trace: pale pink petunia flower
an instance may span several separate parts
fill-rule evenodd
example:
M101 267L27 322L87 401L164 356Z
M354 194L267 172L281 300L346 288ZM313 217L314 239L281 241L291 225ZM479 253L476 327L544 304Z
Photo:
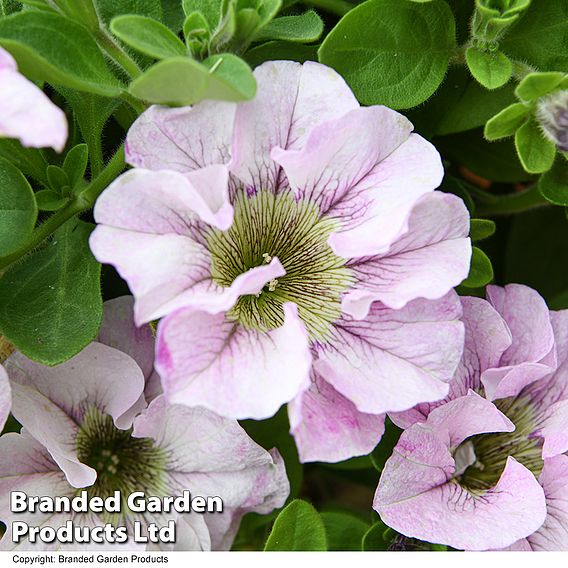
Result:
M385 412L407 410L419 402L443 399L464 346L460 299L451 291L468 273L470 260L469 217L463 202L455 196L433 191L442 182L443 170L439 154L431 144L413 132L411 123L403 115L382 106L362 108L338 73L318 63L268 62L254 70L258 88L255 100L240 104L207 101L190 108L151 107L131 126L126 143L126 159L134 168L113 182L95 204L96 223L90 246L98 260L115 266L135 296L136 324L163 318L158 327L156 366L166 398L172 402L202 406L228 417L262 419L272 415L288 402L290 421L302 461L337 461L370 452L382 437Z
M68 127L65 113L50 100L41 90L18 71L16 62L8 52L0 47L0 137L16 138L26 147L51 147L59 152L63 151L68 135Z
M236 421L221 417L205 409L170 404L152 388L152 333L148 325L137 331L128 321L132 319L130 298L121 298L105 304L105 321L98 340L109 343L93 342L69 361L54 367L41 366L15 351L6 361L13 392L12 412L23 427L22 434L11 433L0 436L0 455L10 458L0 460L0 518L9 528L0 545L0 549L51 549L65 546L58 543L33 545L29 542L12 543L10 528L12 520L28 522L32 526L49 525L56 529L71 519L76 526L123 525L131 529L134 521L165 526L170 519L177 522L177 544L161 546L184 550L229 549L242 517L249 510L265 514L284 504L290 490L282 459L276 450L268 452L254 442ZM16 490L39 496L75 496L80 488L86 489L89 496L110 496L118 489L125 500L133 491L142 491L148 496L178 496L188 489L192 496L219 496L223 501L223 513L133 513L124 502L121 514L12 513L9 501L10 492ZM117 546L140 548L145 546L130 540L124 544L92 545L108 549ZM145 401L146 395L153 399L148 406ZM85 543L70 546L85 548Z
M10 412L11 404L11 392L9 383L8 376L3 366L0 363L0 432L2 430Z
M447 398L434 404L422 404L407 412L392 415L393 421L406 428L383 470L373 503L384 522L404 535L467 550L511 549L528 550L568 550L568 348L568 311L549 312L544 301L534 290L520 285L509 285L504 288L488 287L489 302L479 298L462 298L466 331L464 353Z

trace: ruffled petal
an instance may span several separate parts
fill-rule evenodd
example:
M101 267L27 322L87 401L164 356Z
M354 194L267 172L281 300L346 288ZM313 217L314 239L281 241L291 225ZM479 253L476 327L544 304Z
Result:
M344 312L358 319L364 319L373 301L379 301L394 309L400 308L410 301L417 298L438 299L462 281L468 275L471 255L470 239L466 237L469 232L469 214L460 198L434 191L422 197L413 208L410 218L408 232L396 241L385 254L354 260L348 264L357 279L356 283L344 297L342 304Z
M568 452L568 400L564 400L554 404L547 409L546 417L542 424L542 428L538 434L544 438L542 452L542 456L544 459L553 457Z
M10 412L11 406L11 391L7 373L6 372L2 365L0 365L0 432L1 432L7 419Z
M480 391L482 386L481 381L481 375L484 370L498 366L502 355L511 344L512 338L508 327L503 319L495 309L486 300L475 297L460 297L463 310L462 320L465 327L465 338L463 354L453 379L450 383L450 389L448 395L442 400L432 403L419 404L412 409L401 413L389 413L391 420L401 428L406 428L417 422L423 422L432 410L452 400L467 394L469 390Z
M408 230L411 212L418 198L439 186L443 177L444 172L440 156L432 144L416 134L412 135L387 157L376 165L370 172L327 212L328 215L341 220L341 228L330 236L329 244L337 255L347 258L356 258L386 253L392 244Z
M5 363L12 384L13 398L12 412L16 418L36 440L45 446L65 474L70 484L76 487L85 487L92 484L96 478L96 472L90 467L78 461L76 445L76 435L86 410L90 407L95 407L113 418L117 427L127 429L132 423L124 419L129 409L137 403L143 391L145 381L141 369L131 357L115 349L93 342L70 360L53 368L38 364L17 353L12 354Z
M498 368L486 370L482 375L482 380L488 399L493 400L517 395L527 385L548 375L556 369L557 363L554 335L548 309L544 300L536 291L522 285L510 284L505 287L489 286L487 290L488 299L506 321L512 334L513 340L511 345L503 355Z
M374 304L365 320L358 321L345 316L335 324L335 336L330 344L322 346L318 352L319 358L313 363L316 369L326 381L332 384L334 388L354 403L359 411L374 414L406 410L421 402L443 399L448 393L448 385L459 362L464 341L464 328L461 322L461 306L458 296L452 292L439 300L416 300L399 310L392 310L378 303Z
M511 423L492 403L472 393L432 411L426 423L416 424L404 432L385 466L375 495L374 506L385 523L406 536L467 550L486 550L506 547L531 534L541 526L546 516L546 505L543 490L532 473L510 456L500 478L494 487L481 493L471 493L455 480L456 465L449 450L472 434L494 431L511 431Z
M246 185L253 188L278 189L285 179L281 174L281 168L271 157L272 148L297 149L303 146L308 135L316 125L339 117L359 106L353 94L340 75L330 68L313 62L299 63L287 61L265 62L254 70L257 83L257 96L251 101L239 105L236 114L230 171Z
M125 146L126 161L133 166L153 170L170 170L185 173L215 164L227 164L230 159L230 148L236 104L214 101L205 101L193 107L173 108L152 106L139 117L129 129Z
M303 148L298 150L285 149L277 146L271 152L272 159L282 166L292 189L298 198L305 198L318 204L323 214L342 201L353 188L366 177L375 165L385 159L408 138L412 129L412 124L401 114L382 106L375 106L354 109L339 118L325 122L313 128Z
M338 392L317 374L313 372L310 388L300 394L288 404L288 412L292 434L297 445L300 461L304 463L313 461L338 462L356 456L369 454L378 443L384 432L384 415L365 414L357 410L354 404Z
M294 304L284 304L285 320L282 326L267 332L257 332L227 320L223 314L212 315L204 312L183 309L172 314L160 323L158 331L156 367L162 379L163 390L169 401L194 406L202 406L227 417L238 418L266 418L273 415L281 405L295 397L300 391L308 386L308 377L311 361L307 333Z

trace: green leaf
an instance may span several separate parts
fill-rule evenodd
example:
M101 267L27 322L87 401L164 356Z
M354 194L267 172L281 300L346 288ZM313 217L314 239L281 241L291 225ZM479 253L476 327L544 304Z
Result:
M556 148L553 142L546 138L542 133L537 123L533 120L529 120L518 129L515 134L515 145L520 161L527 172L537 174L545 172L552 166L556 152Z
M502 52L487 52L475 47L471 47L466 50L466 59L468 67L476 80L482 85L488 89L492 90L500 87L507 83L511 77L513 69L512 62Z
M183 0L182 4L185 15L188 16L195 12L200 12L205 18L208 23L211 30L213 30L217 27L222 15L221 9L222 5L222 0Z
M541 193L547 200L554 204L564 206L568 206L568 164L565 160L557 159L553 167L540 177L538 186Z
M394 531L387 526L382 521L378 520L368 530L365 534L362 539L361 547L363 551L387 551L392 540L395 535Z
M161 61L149 69L131 84L130 90L133 95L140 99L159 104L182 105L194 104L204 99L211 99L237 102L252 99L256 92L256 82L248 65L241 59L231 54L219 54L208 58L201 64L191 59L176 57Z
M70 183L69 179L66 173L63 169L58 166L53 165L49 165L47 169L47 176L50 187L54 190L59 191L65 187L69 187Z
M63 168L68 177L71 187L75 187L84 176L88 162L88 146L85 144L78 144L70 150L67 154L64 161Z
M126 15L113 18L111 22L110 28L113 34L127 44L136 50L157 59L165 59L169 57L181 55L186 55L186 48L182 41L168 28L164 25L157 21L143 16L131 15Z
M370 0L349 11L328 35L319 50L319 57L321 62L334 68L345 78L362 104L383 104L396 109L410 108L423 102L434 93L444 78L450 57L455 47L455 23L451 10L443 0L435 0L425 3L404 2L399 0Z
M164 23L164 13L161 0L96 0L98 12L102 20L108 25L114 17L124 14L132 14L144 16L160 21ZM175 4L173 1L169 3Z
M322 512L320 516L324 524L327 537L328 551L359 551L362 538L369 528L369 523L366 522L351 514L338 512Z
M46 168L48 164L44 156L40 150L33 148L29 148L23 147L19 141L0 137L0 157L6 158L22 172L45 185L47 184Z
M29 254L20 262L10 267L0 279L0 332L22 353L33 360L46 365L56 365L75 355L96 337L102 318L102 301L100 287L100 265L91 254L87 241L93 226L78 220L70 220L61 227L46 246Z
M568 3L564 0L540 0L532 2L527 11L509 31L500 44L500 49L514 60L525 61L542 71L556 71L568 68Z
M472 218L470 221L470 237L473 242L485 239L493 235L496 229L495 221L484 219L476 219Z
M327 550L326 534L323 522L317 511L307 501L294 500L278 515L265 546L265 551L323 551Z
M487 121L484 130L484 135L487 140L492 141L514 135L517 129L521 127L526 120L529 114L529 108L522 103L516 103L507 107Z
M46 81L55 85L60 85L109 97L118 97L121 91L120 85L107 66L103 55L93 38L84 27L61 16L44 12L31 11L19 13L0 19L0 45L6 49L15 57L22 73L36 81Z
M308 46L300 44L286 42L275 41L262 44L249 50L245 53L244 58L251 67L254 68L266 61L275 60L288 60L300 62L302 63L309 60L313 61L317 61L317 46Z
M61 196L61 194L56 191L52 190L41 190L35 194L37 205L39 210L44 211L56 211L62 207L68 202L68 198Z
M286 16L274 19L260 30L254 37L254 41L277 40L281 40L291 42L308 43L316 41L320 37L323 32L324 27L323 22L314 10L310 10L299 16Z
M97 12L93 0L57 0L58 6L62 9L64 14L71 19L79 23L88 27L91 32L96 32L99 28L99 22Z
M25 244L35 225L38 211L33 191L29 184L21 172L7 160L0 158L0 257L9 255Z
M515 93L519 99L526 101L531 101L549 93L550 92L560 85L560 84L566 77L565 73L555 72L547 72L545 73L532 73L523 78L517 87Z
M482 250L476 247L472 247L472 255L469 275L460 285L469 288L476 288L484 286L492 281L493 277L493 270L490 259L487 256Z

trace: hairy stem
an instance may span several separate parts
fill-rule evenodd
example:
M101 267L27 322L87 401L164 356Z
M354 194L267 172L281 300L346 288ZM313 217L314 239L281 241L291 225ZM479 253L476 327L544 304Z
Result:
M356 6L345 0L303 0L303 3L335 14L341 17L346 14Z
M491 196L491 198L477 205L476 211L476 215L483 216L505 215L523 212L549 204L549 202L543 197L538 188L537 183L529 188L519 193L508 194L504 196Z

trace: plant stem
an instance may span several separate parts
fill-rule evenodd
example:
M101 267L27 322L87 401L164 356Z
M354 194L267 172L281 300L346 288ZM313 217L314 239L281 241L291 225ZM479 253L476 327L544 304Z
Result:
M123 145L122 144L113 157L101 173L79 193L70 200L67 205L55 213L35 229L25 245L10 255L0 258L0 272L7 267L41 244L47 238L53 234L60 226L73 217L91 208L102 191L121 173L125 166Z
M505 215L523 212L550 204L542 195L539 190L537 183L529 188L521 192L502 196L493 196L493 199L488 199L486 202L477 204L476 215L483 216Z
M303 0L303 3L335 14L341 17L346 14L356 6L345 0Z
M110 57L116 61L132 79L136 78L142 74L142 71L138 65L104 28L100 28L100 30L96 37L99 41L101 45Z

